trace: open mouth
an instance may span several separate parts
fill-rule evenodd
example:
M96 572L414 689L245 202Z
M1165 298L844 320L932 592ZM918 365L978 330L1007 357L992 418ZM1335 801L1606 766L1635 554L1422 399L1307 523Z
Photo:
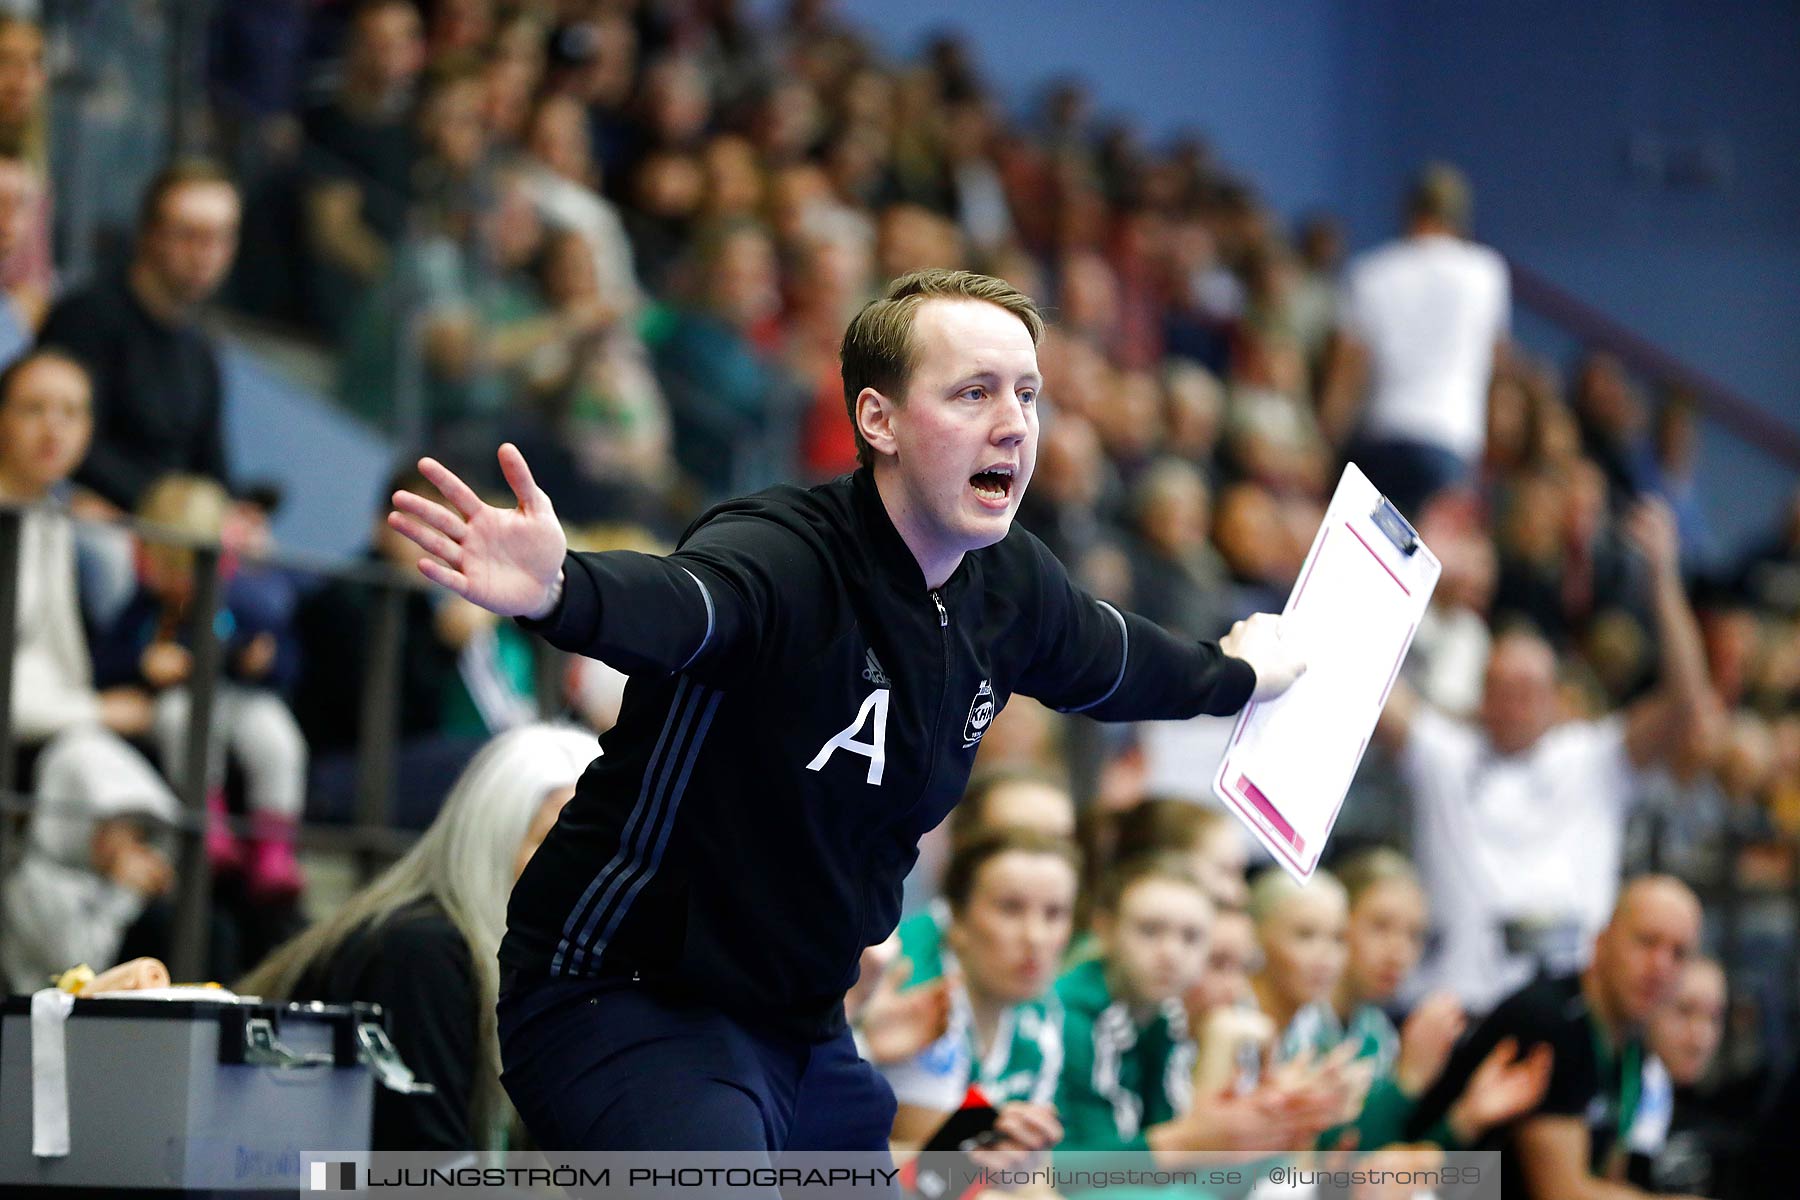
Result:
M1003 503L1009 498L1013 482L1013 470L1009 467L997 467L977 473L970 477L970 482L980 498L990 503Z

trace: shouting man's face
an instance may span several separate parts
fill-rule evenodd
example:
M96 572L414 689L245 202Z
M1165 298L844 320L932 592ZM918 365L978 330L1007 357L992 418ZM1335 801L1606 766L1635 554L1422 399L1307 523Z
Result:
M862 408L865 435L882 457L877 473L887 477L883 493L896 526L920 560L930 583L942 582L965 552L997 543L1006 535L1034 466L1038 435L1037 397L1042 385L1035 348L1024 322L999 306L978 300L939 298L920 306L913 325L914 366L901 404L884 398Z

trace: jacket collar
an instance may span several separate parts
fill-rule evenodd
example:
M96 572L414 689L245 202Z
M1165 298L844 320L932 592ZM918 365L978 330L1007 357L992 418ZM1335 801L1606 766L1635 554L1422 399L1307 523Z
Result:
M926 592L925 581L921 567L892 521L876 485L870 467L860 467L851 475L851 492L859 523L868 532L871 554L886 574L898 584L915 592ZM963 569L960 563L957 574Z

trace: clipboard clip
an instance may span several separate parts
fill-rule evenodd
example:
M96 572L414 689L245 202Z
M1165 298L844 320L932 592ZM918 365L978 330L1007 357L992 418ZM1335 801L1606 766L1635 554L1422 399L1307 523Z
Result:
M1420 544L1417 533L1389 499L1383 496L1371 515L1371 519L1379 531L1393 543L1402 554L1409 557L1416 552Z

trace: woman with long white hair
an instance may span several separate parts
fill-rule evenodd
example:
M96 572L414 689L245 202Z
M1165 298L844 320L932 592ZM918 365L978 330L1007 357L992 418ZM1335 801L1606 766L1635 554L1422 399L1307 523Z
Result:
M400 1055L418 1078L435 1086L435 1096L405 1096L380 1088L376 1093L372 1147L381 1150L470 1150L503 1145L511 1111L500 1085L495 1013L498 990L497 950L505 929L507 901L515 881L573 793L576 780L599 752L594 734L574 727L536 724L504 733L485 746L455 783L436 819L409 852L327 918L279 948L240 983L238 991L279 1000L381 1003Z

